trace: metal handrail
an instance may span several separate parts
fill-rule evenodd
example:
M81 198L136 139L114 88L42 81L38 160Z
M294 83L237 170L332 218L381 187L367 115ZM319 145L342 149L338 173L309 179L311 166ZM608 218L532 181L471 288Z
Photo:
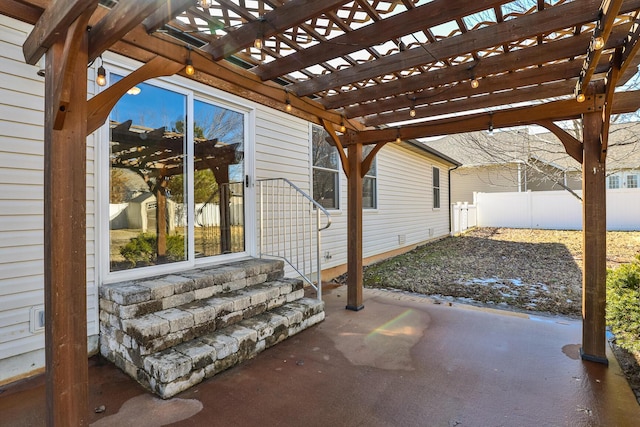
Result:
M283 259L306 282L316 290L318 299L321 299L322 290L321 285L321 232L331 226L331 216L327 210L301 189L286 178L271 178L257 180L259 187L260 219L260 257L268 256ZM314 268L313 261L314 257L316 270L316 284L312 279ZM326 217L326 223L321 227L321 213ZM315 227L311 226L315 215Z

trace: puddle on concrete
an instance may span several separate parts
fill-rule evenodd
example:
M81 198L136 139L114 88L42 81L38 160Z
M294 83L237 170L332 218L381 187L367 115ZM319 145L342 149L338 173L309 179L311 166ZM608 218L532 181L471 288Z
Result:
M107 416L89 425L92 427L118 427L128 425L138 427L158 427L187 419L201 411L203 407L202 403L195 399L184 399L176 398L167 400L163 400L148 394L143 394L130 399L124 403L116 414Z
M394 307L401 310L392 310L372 300L368 300L366 309L351 317L349 323L338 326L338 334L330 334L336 348L354 365L367 366L390 370L415 370L411 354L411 350L422 338L429 323L429 317L426 313L410 308ZM375 319L369 318L368 313L379 314ZM380 317L379 313L384 313L386 317ZM381 308L373 307L379 304Z
M565 355L574 360L576 360L580 359L580 345L578 344L569 344L562 347L562 351Z

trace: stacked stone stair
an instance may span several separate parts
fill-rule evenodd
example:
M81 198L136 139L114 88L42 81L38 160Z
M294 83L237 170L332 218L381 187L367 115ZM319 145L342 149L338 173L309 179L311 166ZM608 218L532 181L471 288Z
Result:
M100 350L102 355L144 386L163 398L168 398L228 368L253 357L263 350L323 320L324 316L324 304L318 299L305 298L302 280L284 278L282 260L249 259L230 264L192 270L176 274L106 285L100 287Z

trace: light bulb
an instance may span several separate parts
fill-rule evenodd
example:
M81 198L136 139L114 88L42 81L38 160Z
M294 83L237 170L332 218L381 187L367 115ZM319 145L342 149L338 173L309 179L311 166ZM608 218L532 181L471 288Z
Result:
M261 38L256 38L254 42L254 47L259 50L261 50L263 46L263 42Z
M415 108L412 107L410 110L410 117L412 117L412 118L416 116L416 112Z
M474 78L471 81L471 86L474 90L475 89L479 87L479 83L478 79Z
M194 75L195 71L194 66L193 68L192 60L190 59L188 59L186 63L185 69L185 73L188 75Z
M287 99L285 108L286 112L291 112L292 110L292 106L289 100L288 101Z
M105 68L101 65L102 66L98 67L96 80L96 84L99 86L104 86L107 84L106 77L106 72Z
M604 40L602 36L598 36L593 39L593 46L594 50L599 50L603 48L605 44Z
M586 99L585 95L583 93L579 93L576 97L576 101L579 103L581 103L585 101Z

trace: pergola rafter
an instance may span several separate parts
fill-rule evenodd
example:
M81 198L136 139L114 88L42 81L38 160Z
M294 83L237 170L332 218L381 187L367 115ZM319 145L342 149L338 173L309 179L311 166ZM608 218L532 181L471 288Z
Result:
M45 164L45 274L49 423L64 425L85 425L86 395L86 331L72 324L86 312L80 287L86 282L86 259L75 252L84 245L86 181L84 151L85 135L100 127L119 98L132 86L158 76L177 74L325 127L338 150L348 182L348 309L362 309L362 177L375 155L388 141L532 124L546 126L561 140L570 156L583 164L584 202L585 229L583 358L605 363L603 259L605 236L604 183L609 115L638 110L640 98L637 92L614 92L636 73L640 34L640 0L519 0L435 0L422 5L416 0L386 1L210 0L206 8L194 0L101 1L95 0L5 0L0 3L0 13L35 25L23 48L26 63L34 64L46 53ZM108 50L138 61L142 66L87 101L86 65ZM140 145L138 154L124 150L119 161L133 161L137 155L173 162L170 153L158 153ZM561 120L582 120L584 140L573 138L556 124ZM190 57L197 72L188 76L182 69ZM582 104L571 97L576 87L587 96ZM367 157L363 158L363 145L377 145ZM603 47L595 50L595 38L602 37ZM253 47L255 39L263 39L263 49ZM207 167L206 149L200 162ZM415 108L415 117L409 117L409 108ZM478 78L478 88L468 84Z

